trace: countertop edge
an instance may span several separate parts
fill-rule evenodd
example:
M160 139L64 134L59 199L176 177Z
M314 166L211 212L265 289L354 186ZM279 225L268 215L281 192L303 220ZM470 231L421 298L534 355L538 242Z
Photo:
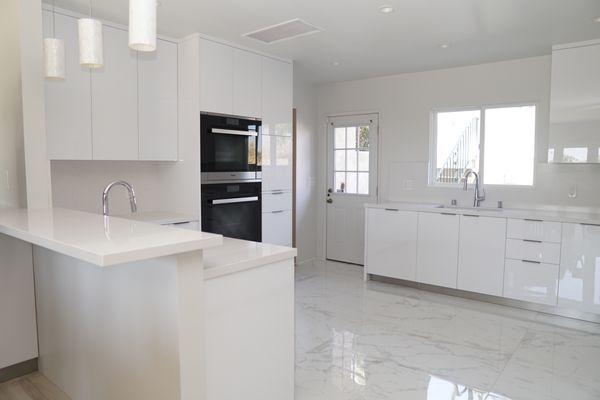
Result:
M248 260L244 260L222 266L205 268L204 271L204 280L206 281L228 275L261 267L270 264L294 258L297 254L297 249L293 248L288 248L279 253Z

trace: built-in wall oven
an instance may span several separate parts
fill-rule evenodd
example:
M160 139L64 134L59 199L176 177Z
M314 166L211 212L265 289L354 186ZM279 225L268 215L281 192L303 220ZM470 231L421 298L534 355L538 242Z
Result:
M228 237L259 242L262 240L261 215L261 185L258 181L250 183L237 183L203 184L201 188L201 197L202 207L201 218L203 231L220 234Z
M230 181L259 181L261 177L261 120L210 114L201 114L201 163L202 183Z

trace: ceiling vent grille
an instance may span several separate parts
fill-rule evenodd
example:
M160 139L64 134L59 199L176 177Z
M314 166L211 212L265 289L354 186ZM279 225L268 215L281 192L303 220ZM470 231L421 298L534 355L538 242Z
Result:
M309 35L315 33L321 32L324 30L299 19L295 19L288 21L264 28L244 34L244 36L255 39L267 44L270 44L303 36Z

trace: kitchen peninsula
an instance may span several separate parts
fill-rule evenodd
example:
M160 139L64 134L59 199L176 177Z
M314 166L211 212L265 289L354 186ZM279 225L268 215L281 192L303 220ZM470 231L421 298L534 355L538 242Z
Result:
M204 345L206 332L206 301L204 266L204 251L224 245L222 236L70 210L57 208L34 210L9 208L0 210L0 236L9 236L32 245L35 282L40 371L73 399L205 399L207 391L205 377L207 359ZM223 275L261 266L261 259L266 264L288 261L290 267L296 250L274 246L268 248L263 258L259 249L247 253L248 261L235 270L227 269ZM232 260L222 260L216 252L210 266L214 272L230 265ZM293 305L293 276L289 274L286 288L292 288L287 294ZM293 329L289 341L293 344ZM293 356L290 367L293 372Z

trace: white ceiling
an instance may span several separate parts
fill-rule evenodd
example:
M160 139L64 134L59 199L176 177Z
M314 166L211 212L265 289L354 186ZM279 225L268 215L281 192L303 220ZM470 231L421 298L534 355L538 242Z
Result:
M161 4L158 10L159 32L174 37L181 37L194 32L199 32L279 56L295 60L301 73L316 82L328 82L443 68L548 54L554 44L600 38L600 24L591 20L600 15L600 0L212 0L160 0ZM301 18L324 29L324 32L270 45L260 43L240 35L261 28L294 18ZM122 23L128 23L128 0L93 0L94 12L99 17ZM87 13L88 0L56 0L56 6ZM376 9L383 4L392 5L396 11L390 14L382 14ZM440 48L440 44L449 44L447 49Z

